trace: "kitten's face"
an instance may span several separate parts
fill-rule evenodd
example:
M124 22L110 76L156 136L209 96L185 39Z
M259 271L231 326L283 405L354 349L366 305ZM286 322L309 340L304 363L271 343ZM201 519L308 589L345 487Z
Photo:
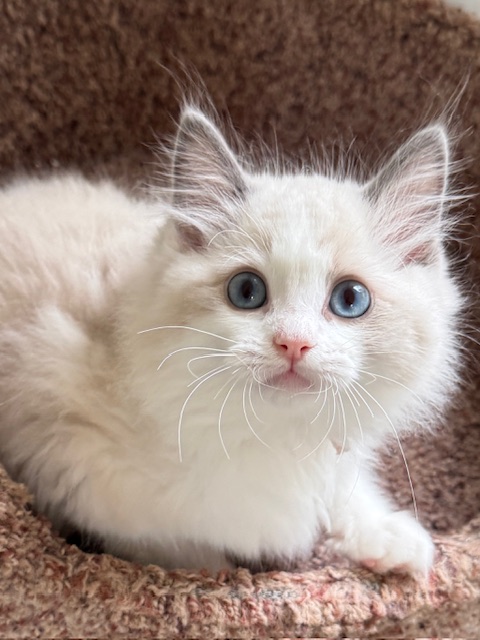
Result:
M353 183L336 183L320 177L273 178L255 178L243 213L238 214L238 227L218 234L203 254L193 256L194 267L180 269L187 276L182 286L175 278L188 324L223 336L233 342L215 345L236 354L243 376L262 386L263 396L278 402L279 396L304 400L306 392L314 397L327 388L350 391L355 395L359 385L370 387L377 376L385 376L402 385L416 386L426 358L434 358L435 350L446 338L444 333L455 304L456 295L447 281L440 285L444 265L416 265L400 268L394 257L375 240L368 223L369 206L359 186ZM198 373L206 371L204 361L193 366ZM192 260L192 256L181 256L180 262ZM398 385L392 384L398 394Z
M453 355L452 325L459 302L457 291L447 273L442 245L441 213L445 194L446 151L443 130L434 128L418 133L373 180L364 185L312 175L282 176L245 174L215 128L200 114L192 113L183 128L181 163L177 167L177 215L178 249L159 286L172 308L171 324L193 327L196 331L177 332L176 348L205 346L205 352L189 362L190 373L201 376L218 370L218 387L238 381L238 388L253 389L265 400L276 404L283 399L292 404L319 403L325 394L349 407L350 418L373 408L394 417L395 410L419 397L435 402L429 389L443 367L447 384Z

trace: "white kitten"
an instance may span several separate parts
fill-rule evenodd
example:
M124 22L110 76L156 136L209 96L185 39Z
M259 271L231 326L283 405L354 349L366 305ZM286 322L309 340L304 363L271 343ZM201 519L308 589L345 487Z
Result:
M225 567L230 557L253 565L259 561L286 562L309 553L319 534L328 535L337 549L377 570L428 571L434 554L430 537L411 515L395 511L375 486L370 469L373 452L383 441L406 429L432 425L454 390L458 358L454 331L461 300L445 258L448 152L446 133L440 125L425 128L407 142L376 177L364 185L348 179L298 173L250 173L243 169L214 124L197 109L184 109L174 150L172 196L152 203L136 201L108 183L93 184L74 176L19 181L0 191L0 322L0 454L11 475L29 485L38 506L61 528L72 525L102 539L107 549L131 559L174 567Z

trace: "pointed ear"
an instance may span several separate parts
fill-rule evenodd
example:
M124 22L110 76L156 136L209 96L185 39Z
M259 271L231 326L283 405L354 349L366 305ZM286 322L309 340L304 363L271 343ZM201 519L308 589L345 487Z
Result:
M244 173L236 158L218 129L202 112L190 106L183 110L176 138L173 161L173 202L177 211L176 224L182 240L187 246L199 250L205 247L212 236L217 232L232 225L235 206L245 198L246 186Z
M427 264L435 262L442 253L442 215L447 199L449 160L449 150L447 133L441 125L433 125L418 132L404 144L377 175L364 186L364 192L371 205L374 232L380 241L398 255L402 264L417 263Z

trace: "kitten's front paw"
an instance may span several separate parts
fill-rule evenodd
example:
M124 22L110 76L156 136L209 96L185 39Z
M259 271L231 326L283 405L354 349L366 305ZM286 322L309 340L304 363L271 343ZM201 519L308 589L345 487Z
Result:
M395 512L386 515L372 527L359 529L352 535L338 543L334 543L335 547L345 553L351 558L378 573L393 571L404 573L427 575L433 563L434 551L434 546L430 536L424 528L407 512Z

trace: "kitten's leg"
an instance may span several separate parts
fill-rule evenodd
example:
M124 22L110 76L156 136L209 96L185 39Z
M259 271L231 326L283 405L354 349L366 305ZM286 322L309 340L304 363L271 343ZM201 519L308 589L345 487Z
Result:
M330 543L334 548L354 560L380 573L392 570L406 573L427 575L433 561L434 546L430 536L411 514L401 511L395 511L370 478L368 470L364 468L358 475L358 468L350 456L345 455L345 460L339 460L337 467L338 478L334 499L330 509L332 537Z

